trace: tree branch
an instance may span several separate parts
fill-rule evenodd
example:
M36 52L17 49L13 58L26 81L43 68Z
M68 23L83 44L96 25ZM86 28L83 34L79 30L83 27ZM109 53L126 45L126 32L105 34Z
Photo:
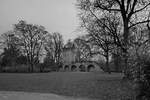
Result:
M130 18L134 13L134 9L136 5L137 1L138 0L134 0L132 5L130 13L128 15L129 20Z
M144 6L144 7L133 12L133 14L139 12L143 10L150 5L150 3L148 3L148 4Z
M127 5L126 12L128 12L130 6L131 0L127 0Z
M114 0L120 5L118 6L122 6L120 1L118 0Z
M112 9L100 4L97 2L97 6L95 7L101 8L99 9L110 11L108 12L113 11L122 11L119 9ZM116 0L116 2L120 5L121 5L119 1L120 0Z
M145 23L150 22L150 20L145 20L147 21L136 22L138 23L132 24L130 27L129 25L129 29L139 24L141 24Z

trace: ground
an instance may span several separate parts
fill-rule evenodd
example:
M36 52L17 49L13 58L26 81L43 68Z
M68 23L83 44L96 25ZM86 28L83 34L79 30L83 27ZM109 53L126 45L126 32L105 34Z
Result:
M39 93L50 93L59 95L63 96L67 96L73 98L87 98L91 100L97 99L102 100L126 100L123 98L129 98L133 96L133 93L131 88L127 83L127 82L122 80L123 75L121 74L119 74L113 73L109 75L105 73L101 73L97 72L96 73L92 72L52 72L50 73L42 73L24 74L6 73L2 74L1 72L0 77L0 91L20 91L27 92L32 93L30 92Z
M14 92L10 91L9 92L7 91L0 91L0 100L90 100L86 98L73 98L65 96L61 96L49 93L33 93L29 92L31 93L27 92L16 92L12 91Z

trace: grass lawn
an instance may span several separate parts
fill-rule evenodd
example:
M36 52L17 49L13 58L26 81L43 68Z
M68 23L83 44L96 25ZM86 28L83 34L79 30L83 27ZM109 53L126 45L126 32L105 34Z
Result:
M132 89L130 87L127 83L121 80L122 76L121 74L117 74L113 73L110 75L103 73L95 73L77 72L54 72L50 73L41 73L25 74L5 73L1 73L0 76L0 91L18 91L33 92L48 93L52 93L60 95L76 97L90 98L92 100L92 99L109 100L126 100L122 98L126 98L134 96L133 95Z

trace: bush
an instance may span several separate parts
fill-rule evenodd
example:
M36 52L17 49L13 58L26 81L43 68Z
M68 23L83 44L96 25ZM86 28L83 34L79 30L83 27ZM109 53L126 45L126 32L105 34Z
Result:
M41 72L46 72L57 71L58 70L58 66L60 65L53 63L39 63L37 66L37 67L40 71Z
M150 64L149 57L150 59L149 55L142 55L139 57L135 58L131 60L129 64L130 66L130 72L131 78L133 81L135 86L136 98L138 100L150 100Z
M144 62L143 71L143 79L141 80L142 84L141 91L140 97L141 96L147 99L148 100L150 100L150 61L148 60Z
M25 65L21 64L23 65L10 66L6 66L2 68L2 72L14 73L18 72L19 73L23 73L21 72L25 73L23 72L28 72L28 67L29 66Z

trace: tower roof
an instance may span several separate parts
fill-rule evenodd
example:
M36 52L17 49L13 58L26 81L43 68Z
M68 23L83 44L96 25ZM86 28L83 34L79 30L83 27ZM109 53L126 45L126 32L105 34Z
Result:
M76 48L75 44L73 42L69 42L64 46L63 50L72 50Z

